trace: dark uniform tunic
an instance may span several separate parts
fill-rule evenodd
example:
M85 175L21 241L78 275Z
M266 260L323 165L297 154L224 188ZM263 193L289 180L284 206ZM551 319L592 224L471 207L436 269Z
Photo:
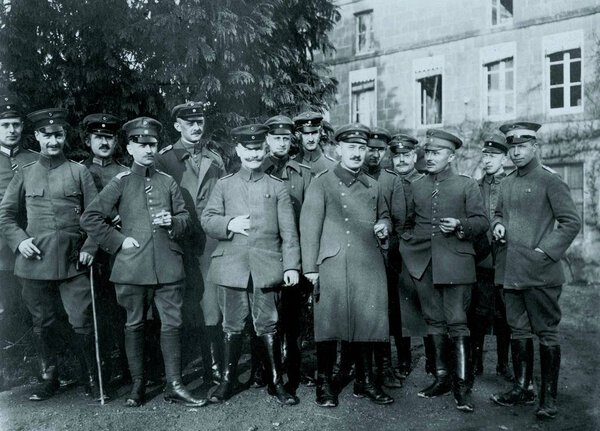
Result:
M320 289L314 307L315 341L381 342L389 339L387 283L383 255L374 232L374 224L385 223L391 233L391 225L388 209L381 189L377 181L360 171L357 176L338 164L334 169L323 172L312 180L301 212L300 225L304 273L318 273Z
M83 163L91 173L97 188L100 191L107 185L112 178L120 173L128 170L129 168L111 159L103 159L96 157L90 157L83 162Z
M54 308L49 306L58 289L71 324L76 332L85 334L91 332L90 308L91 300L89 280L86 274L87 268L79 266L79 251L95 254L97 247L93 241L86 239L80 227L80 215L97 194L92 177L84 166L68 160L62 156L56 157L40 156L38 161L24 166L15 175L7 189L0 207L0 223L3 227L3 234L7 244L16 253L15 274L21 278L24 300L32 316L34 327L50 327L56 318ZM19 243L31 237L35 238L34 243L41 252L41 259L26 259L17 251ZM24 210L26 214L26 230L20 224L20 213Z
M321 148L317 146L316 150L310 151L302 150L295 158L298 162L310 167L313 176L327 169L333 169L337 163L337 162L322 152Z
M223 315L223 330L229 334L242 333L245 319L251 311L255 329L258 336L275 332L278 318L276 305L277 294L274 288L281 286L285 270L300 270L300 246L289 193L284 182L261 171L251 171L242 167L239 172L221 178L216 185L201 218L202 225L208 235L220 241L213 254L208 277L219 286L219 302ZM248 236L230 232L227 225L234 217L249 214L250 224Z
M218 304L216 286L206 279L210 263L210 255L216 246L218 242L206 235L200 224L200 216L207 203L216 181L225 174L224 162L219 154L207 147L206 143L202 141L196 145L184 143L180 138L175 144L167 146L156 155L156 167L172 176L180 187L185 203L186 209L190 214L190 229L181 243L184 250L184 264L186 276L186 287L184 295L184 305L183 314L186 328L192 328L204 325L215 326L221 321L221 315Z
M485 233L489 226L483 205L483 200L476 181L466 176L455 174L452 168L448 168L441 172L425 176L411 184L411 200L407 204L407 230L402 234L400 250L407 269L415 281L423 313L428 326L428 334L446 334L448 330L451 336L468 335L466 311L469 302L471 286L476 280L475 273L475 254L472 241L479 235ZM451 217L460 220L462 228L461 239L457 233L443 234L439 228L440 218Z
M529 338L533 332L539 337L541 345L558 345L557 329L561 316L558 300L561 292L561 287L565 280L560 260L580 230L581 222L567 184L552 170L542 165L537 159L533 159L529 164L509 174L501 183L501 192L493 223L493 227L500 223L505 227L506 250L498 255L496 275L496 283L504 285L508 322L511 328L513 338ZM544 253L539 252L534 249L539 247Z
M184 235L188 227L189 214L185 208L183 199L177 185L172 177L151 167L144 167L134 162L130 171L124 172L114 177L87 209L81 219L83 227L93 239L97 241L101 248L115 257L110 279L116 286L117 300L127 311L127 328L132 329L142 326L149 302L153 295L161 318L162 330L181 328L182 291L184 275L182 256L183 250L175 240ZM164 210L172 214L172 225L169 229L154 225L153 221L157 214ZM120 214L122 227L120 231L106 221L114 209ZM121 246L126 237L132 237L139 243L139 247L134 247L123 250Z

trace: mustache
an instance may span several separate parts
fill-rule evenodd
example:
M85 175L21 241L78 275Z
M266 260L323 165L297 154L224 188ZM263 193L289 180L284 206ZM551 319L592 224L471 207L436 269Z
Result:
M104 150L110 150L111 148L110 146L106 144L103 144L99 146L99 149Z
M360 161L362 160L361 157L351 157L350 160L355 161Z

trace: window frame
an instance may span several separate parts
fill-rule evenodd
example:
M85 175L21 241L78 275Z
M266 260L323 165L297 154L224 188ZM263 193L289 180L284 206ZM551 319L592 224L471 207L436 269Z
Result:
M550 168L558 172L564 182L569 186L569 190L576 206L579 204L581 205L581 211L577 213L581 219L581 229L577 236L583 236L585 227L585 209L586 204L585 193L586 169L586 164L582 161L576 161L562 162L559 161L555 162L547 162L543 163ZM573 189L568 181L569 171L574 166L581 168L581 200L575 198L573 194Z
M348 114L350 123L354 122L353 101L353 95L360 92L353 91L354 86L361 83L368 83L372 82L373 86L372 90L366 90L373 92L374 102L372 117L373 126L377 124L378 110L378 96L377 67L368 68L350 71L348 77L348 108L349 106ZM370 124L362 123L367 126L371 126Z
M433 127L442 127L444 123L446 112L445 102L447 90L444 83L445 79L445 57L441 55L422 58L413 60L413 101L414 123L416 129L427 129ZM441 122L437 123L422 124L422 105L421 101L422 91L420 80L435 76L436 75L441 75Z
M499 28L507 26L512 25L514 21L514 13L515 1L513 0L512 6L512 10L510 19L506 19L502 21L499 19L499 15L498 13L501 0L492 0L488 3L489 7L488 12L490 26L493 28ZM497 23L494 25L493 20L494 9L496 10L497 18Z
M374 43L374 16L373 9L367 9L369 10L364 10L354 13L354 51L355 55L362 55L366 54L371 53L375 50ZM360 22L360 18L365 16L369 16L370 22L370 29L367 29L365 33L366 41L368 46L364 49L361 50L359 44L360 38L360 34L359 26Z

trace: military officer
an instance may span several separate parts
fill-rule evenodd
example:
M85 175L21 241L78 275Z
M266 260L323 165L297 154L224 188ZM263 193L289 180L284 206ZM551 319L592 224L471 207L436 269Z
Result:
M138 407L144 402L145 392L144 365L144 323L148 308L153 300L160 315L161 323L160 343L164 361L167 384L164 394L165 401L200 407L206 405L207 400L194 398L187 390L181 380L181 335L182 319L181 315L184 274L182 258L182 249L176 240L186 234L189 222L189 216L178 186L173 178L155 168L154 159L157 149L159 132L163 125L149 117L139 117L128 122L123 126L128 138L127 150L134 160L131 169L114 177L87 209L81 217L82 226L101 248L115 257L110 279L115 285L117 300L127 313L125 332L125 344L133 386L125 404L128 407ZM107 219L115 210L120 214L122 227L119 232Z
M312 169L313 176L322 171L333 167L337 162L324 154L320 145L321 137L323 115L316 112L306 111L293 118L293 119L301 144L300 153L294 158L299 162L308 166Z
M418 336L423 336L426 360L425 366L427 374L433 375L435 371L433 360L433 349L431 338L427 336L427 328L422 314L421 307L415 284L403 262L399 278L399 293L401 332L402 336L395 338L399 364L395 373L401 378L406 378L410 373L412 368L411 337ZM418 139L406 134L395 134L389 142L390 152L394 168L399 175L403 183L406 202L410 199L410 184L423 176L415 167L417 160L416 147L418 143ZM403 228L397 234L402 235Z
M200 347L204 365L204 381L219 384L223 350L223 336L221 326L221 314L218 304L216 286L206 278L210 262L210 255L217 245L217 240L207 237L200 224L200 217L217 180L225 174L225 168L223 160L217 152L209 148L207 139L203 138L206 125L205 111L211 103L200 101L191 101L175 106L171 111L174 127L180 134L178 141L162 149L156 157L156 167L172 176L180 187L190 218L190 230L182 241L184 252L183 256L186 278L183 313L184 323L184 350L188 356L194 351L196 346Z
M213 253L209 276L218 286L219 304L223 313L223 329L225 333L225 363L221 383L210 398L212 402L221 402L231 397L237 378L237 364L239 357L245 320L250 314L257 335L261 341L270 373L268 392L282 405L298 404L298 399L284 388L281 373L281 346L277 329L278 315L277 311L278 289L284 283L283 289L293 289L299 280L300 256L298 237L291 200L285 182L264 172L261 166L266 155L265 140L269 127L264 125L253 124L232 129L232 135L236 143L236 151L241 161L241 168L237 173L223 177L217 182L201 218L202 225L207 234L219 240L219 244Z
M469 327L471 332L473 369L474 375L481 375L483 371L483 349L485 335L492 325L496 337L497 351L497 362L496 373L512 383L512 374L508 366L508 359L510 340L510 330L506 321L506 314L502 294L502 287L494 284L494 266L497 244L492 242L492 234L491 229L475 241L477 265L476 273L478 282L473 287L469 319ZM500 191L500 184L505 175L504 166L508 149L504 135L498 132L493 132L484 136L482 152L483 177L478 181L483 198L485 210L490 221L493 217Z
M0 201L1 201L10 182L16 173L22 170L24 165L37 160L40 154L24 148L22 140L23 120L22 108L18 99L11 95L0 95ZM14 269L15 254L0 236L0 323L17 310L19 299L16 294L18 282L13 273ZM21 225L25 220L18 220Z
M378 181L389 209L394 229L391 233L388 246L386 267L388 284L388 297L390 328L390 334L394 336L397 346L400 340L401 330L399 302L397 287L399 273L401 269L401 262L399 252L399 243L396 231L402 229L405 221L406 208L404 190L401 177L392 169L386 169L381 166L387 152L388 144L391 139L390 133L385 128L372 127L370 131L363 171ZM397 388L402 386L402 382L395 374L392 366L391 349L390 343L375 343L375 358L377 379L385 386L391 388Z
M83 367L85 394L97 396L94 344L91 315L91 294L87 268L92 262L97 248L93 241L86 239L80 228L79 218L82 212L97 194L92 177L86 168L65 158L63 151L66 139L67 111L59 108L50 108L33 112L27 116L33 124L36 140L40 143L41 154L38 161L22 166L10 182L0 206L0 223L3 227L2 233L8 245L16 254L14 274L21 280L23 299L32 317L34 339L42 371L42 382L30 396L30 400L37 401L46 399L54 395L58 387L58 380L54 347L59 333L56 310L53 303L59 295L75 334L75 345ZM25 210L26 223L22 225L20 213Z
M473 412L470 390L470 354L469 331L467 324L467 312L472 285L476 280L473 241L490 227L484 210L482 197L477 182L469 177L456 174L450 164L455 157L455 151L462 146L462 141L453 134L437 129L429 129L426 134L425 158L428 175L410 184L411 197L407 205L407 228L401 238L401 252L407 268L416 285L424 317L434 344L436 373L435 380L431 385L419 392L420 397L430 398L449 393L453 386L457 408L462 411ZM448 336L454 345L454 361L449 360ZM453 385L450 380L450 362L454 362Z
M508 323L512 333L511 347L515 384L509 392L492 395L492 400L499 404L508 406L533 402L534 396L530 385L532 374L526 365L532 361L533 349L526 347L533 334L538 335L541 370L541 384L537 417L542 419L553 418L557 415L556 402L561 353L558 337L558 327L561 317L559 300L565 279L560 261L580 230L581 222L567 184L553 171L540 163L537 136L541 124L525 122L503 124L500 129L506 136L509 147L508 154L517 169L509 174L501 183L501 190L492 225L494 239L507 243L505 251L499 256L495 276L497 284L503 285Z
M356 377L353 392L356 397L366 397L378 404L390 404L394 399L386 394L373 376L372 362L374 342L389 342L388 308L386 276L383 255L378 241L386 241L391 228L388 209L381 188L375 179L365 174L361 169L367 149L369 128L358 122L341 127L335 134L341 161L333 169L324 171L316 176L311 183L301 212L300 225L304 275L315 285L314 327L317 346L317 386L316 403L322 407L336 407L338 403L337 393L332 389L332 375L336 357L336 341L347 341L352 343L356 365Z

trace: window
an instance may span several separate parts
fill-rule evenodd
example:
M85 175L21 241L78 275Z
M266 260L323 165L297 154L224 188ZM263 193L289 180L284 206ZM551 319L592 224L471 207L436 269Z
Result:
M349 76L350 92L350 122L359 122L368 126L375 126L377 123L377 92L376 88L377 68L373 68L363 69L350 72Z
M442 124L442 75L434 75L417 80L420 96L420 124L423 125Z
M583 234L583 228L585 224L583 222L584 218L584 172L583 163L565 163L549 164L550 167L557 172L568 185L582 223L582 229L579 234Z
M358 54L372 51L373 47L373 10L359 13L355 15L356 29L355 34L356 32L355 52Z
M491 9L492 26L494 26L512 23L513 17L513 0L492 0L492 11Z
M488 63L484 65L486 80L486 112L485 116L489 119L499 119L514 116L515 110L515 94L514 71L514 59L512 57Z

